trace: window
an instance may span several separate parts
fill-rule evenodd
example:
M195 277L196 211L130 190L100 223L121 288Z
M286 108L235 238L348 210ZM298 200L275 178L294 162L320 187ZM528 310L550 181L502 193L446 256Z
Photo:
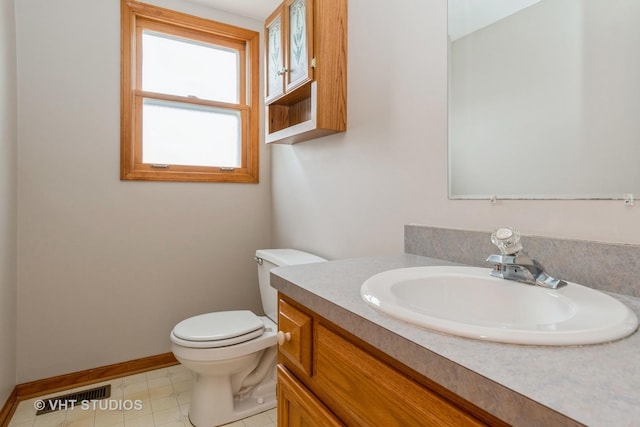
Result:
M259 126L258 93L259 36L256 32L133 1L121 0L121 55L121 179L130 180L237 182L258 183Z

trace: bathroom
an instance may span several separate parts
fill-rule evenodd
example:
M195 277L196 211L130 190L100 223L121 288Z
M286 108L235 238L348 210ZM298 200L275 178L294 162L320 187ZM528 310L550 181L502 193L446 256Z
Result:
M619 200L480 200L449 200L447 186L447 0L393 2L349 0L348 99L348 131L292 146L261 145L260 184L228 184L128 182L119 181L119 1L84 2L79 0L1 0L0 7L0 136L0 404L5 402L16 384L169 352L168 332L180 320L197 313L244 308L260 311L253 257L256 248L295 247L331 259L402 253L405 223L487 231L506 225L517 226L523 234L640 245L640 210ZM211 9L204 1L153 0L155 4L261 31L263 22Z

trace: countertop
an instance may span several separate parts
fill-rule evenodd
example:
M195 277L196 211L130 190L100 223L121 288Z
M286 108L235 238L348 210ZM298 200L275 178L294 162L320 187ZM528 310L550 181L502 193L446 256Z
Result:
M380 272L397 268L434 265L457 265L451 262L407 254L349 259L302 265L273 268L271 283L273 287L399 361L494 415L513 425L547 425L640 426L640 332L615 342L588 346L530 346L494 343L442 334L419 328L391 318L371 308L360 297L360 286L369 277ZM640 298L610 294L627 305L640 317Z

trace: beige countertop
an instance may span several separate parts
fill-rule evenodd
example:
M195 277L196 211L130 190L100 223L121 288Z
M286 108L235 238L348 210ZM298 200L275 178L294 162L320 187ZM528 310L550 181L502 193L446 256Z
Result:
M455 265L449 262L408 254L358 258L272 269L272 286L399 361L494 415L513 425L575 425L581 423L591 426L640 426L640 334L636 332L624 340L598 345L561 347L529 346L494 343L441 334L415 327L387 316L371 308L360 298L360 285L370 276L389 269L431 265ZM640 298L610 294L623 302L640 316Z

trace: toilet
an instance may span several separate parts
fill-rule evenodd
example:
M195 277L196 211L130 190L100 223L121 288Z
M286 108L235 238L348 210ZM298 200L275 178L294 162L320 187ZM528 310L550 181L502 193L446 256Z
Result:
M321 262L326 260L318 256L294 249L265 249L256 251L255 258L258 265L258 279L263 309L266 315L259 316L248 310L223 311L198 315L179 322L171 332L172 352L180 363L196 374L189 409L189 418L194 427L212 427L232 422L272 408L276 406L277 312L277 291L270 286L270 271L273 267Z

